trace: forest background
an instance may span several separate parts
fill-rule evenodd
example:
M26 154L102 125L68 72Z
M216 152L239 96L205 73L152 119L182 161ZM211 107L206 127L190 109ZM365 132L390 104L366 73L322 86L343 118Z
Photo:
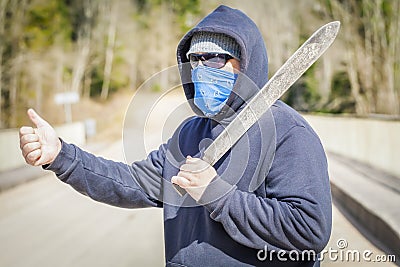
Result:
M0 128L16 128L27 122L26 109L31 106L53 123L64 123L63 109L54 102L54 96L61 92L76 92L86 106L90 103L100 105L107 103L115 92L134 90L152 75L176 63L176 47L181 37L203 17L221 4L241 9L255 21L262 33L268 50L270 76L278 69L313 31L329 21L338 20L342 23L341 31L332 48L312 66L282 99L299 111L331 113L344 113L362 117L379 116L399 119L400 113L400 9L400 0L301 0L206 1L194 0L84 0L0 0ZM162 84L156 84L151 90L158 91L166 90Z

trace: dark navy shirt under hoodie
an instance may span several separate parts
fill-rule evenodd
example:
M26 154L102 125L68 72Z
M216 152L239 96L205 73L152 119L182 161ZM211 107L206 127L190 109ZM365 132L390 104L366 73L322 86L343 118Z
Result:
M166 266L319 266L318 262L301 260L301 252L307 250L319 253L328 242L331 229L331 199L325 152L317 135L300 115L281 101L277 101L271 108L233 147L225 156L214 165L218 175L207 188L201 199L197 202L187 195L180 197L170 184L171 177L177 174L180 166L187 155L199 157L203 151L237 115L249 99L268 81L268 59L263 39L256 25L243 12L224 6L220 6L183 37L178 46L177 57L185 94L194 112L199 115L188 119L182 123L168 142L149 154L145 160L135 162L129 165L104 159L83 151L74 145L63 142L62 149L55 161L46 168L55 172L60 179L82 193L98 201L115 206L128 208L159 207L164 209L165 254ZM241 47L241 73L225 107L213 118L204 118L193 102L194 92L190 77L190 65L186 57L192 35L199 31L205 31L223 33L233 37ZM277 255L281 250L300 256L298 260L282 259Z

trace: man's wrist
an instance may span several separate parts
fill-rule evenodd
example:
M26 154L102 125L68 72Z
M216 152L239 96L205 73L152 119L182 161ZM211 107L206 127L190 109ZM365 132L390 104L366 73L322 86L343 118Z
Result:
M61 149L58 153L54 160L50 163L42 166L44 169L53 171L58 175L64 173L67 169L71 167L71 166L75 160L76 156L76 149L74 145L73 144L69 144L60 139Z
M52 158L45 164L47 165L51 165L56 159L60 153L62 149L63 143L61 139L59 138L57 138L56 149L56 150L54 154L53 158Z
M62 141L59 137L58 139L57 146L57 151L55 156L53 160L54 161L55 157L56 159L59 154L62 148Z

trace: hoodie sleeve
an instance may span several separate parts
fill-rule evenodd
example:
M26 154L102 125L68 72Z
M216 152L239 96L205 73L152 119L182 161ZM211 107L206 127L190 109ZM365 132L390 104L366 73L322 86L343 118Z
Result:
M164 159L165 145L162 145L158 151L153 151L145 160L133 163L131 166L126 164L105 159L84 151L75 145L62 142L62 149L54 162L43 168L53 171L60 180L70 185L79 192L97 201L111 205L126 208L138 208L163 206L157 199L160 199L161 185L162 163ZM148 190L151 190L151 195L140 186L140 180L147 180Z
M204 205L209 210L212 219L222 224L226 232L236 241L251 248L262 249L266 246L270 249L287 250L312 250L318 253L324 248L329 239L331 227L331 201L330 188L325 154L318 138L302 126L295 126L286 133L278 144L274 161L265 183L266 197L259 196L254 193L241 191L234 186L229 190L227 183L220 179L220 183L214 184L220 188L207 188L204 197L211 191L221 191L228 192L218 200ZM202 202L207 203L206 199L201 199Z

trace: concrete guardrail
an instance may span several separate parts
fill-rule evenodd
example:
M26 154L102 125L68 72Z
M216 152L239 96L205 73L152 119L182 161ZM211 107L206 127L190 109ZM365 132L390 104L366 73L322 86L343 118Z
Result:
M308 115L304 115L305 119L309 122L318 134L326 150L341 155L357 160L375 167L395 176L400 177L400 121L357 118L329 115L324 116Z

